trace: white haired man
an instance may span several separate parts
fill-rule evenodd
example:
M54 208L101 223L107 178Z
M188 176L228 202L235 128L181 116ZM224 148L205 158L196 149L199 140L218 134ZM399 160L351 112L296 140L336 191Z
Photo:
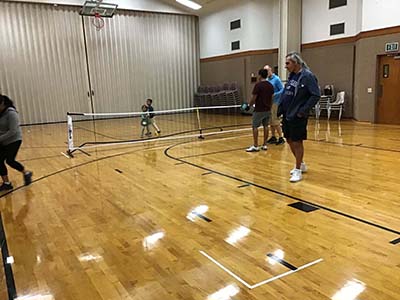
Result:
M304 148L303 141L307 139L307 126L309 111L319 100L320 96L320 92L317 79L313 73L309 69L305 62L297 52L287 54L285 66L290 73L288 80L281 98L281 102L278 109L278 115L283 115L283 130L285 137L296 160L295 168L291 172L290 182L297 182L302 180L302 174L308 170L303 160L304 152Z

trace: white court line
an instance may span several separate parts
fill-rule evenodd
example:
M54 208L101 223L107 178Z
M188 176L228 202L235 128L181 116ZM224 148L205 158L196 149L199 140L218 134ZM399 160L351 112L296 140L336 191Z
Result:
M224 266L216 260L207 254L203 251L198 251L226 272L250 289L254 289L258 287L266 284L278 279L282 278L291 274L312 266L323 261L323 259L321 258L297 268L296 270L292 270L282 274L263 281L253 285L251 285L242 279Z
M213 262L222 269L233 277L240 282L250 289L251 289L251 285L249 284L238 276L225 267L217 261L203 251L198 251L203 255L207 257L207 258Z
M282 274L266 280L256 284L250 287L250 289L253 289L265 284L269 283L273 281L281 278L309 267L322 261L324 260L321 258L302 266L295 270L292 270Z
M71 158L66 154L63 152L61 152L62 155L69 159Z

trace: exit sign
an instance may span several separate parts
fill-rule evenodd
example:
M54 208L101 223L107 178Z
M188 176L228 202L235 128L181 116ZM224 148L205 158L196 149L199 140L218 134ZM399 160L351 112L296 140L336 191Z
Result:
M399 50L399 42L394 42L392 43L386 43L385 46L385 52L398 52Z

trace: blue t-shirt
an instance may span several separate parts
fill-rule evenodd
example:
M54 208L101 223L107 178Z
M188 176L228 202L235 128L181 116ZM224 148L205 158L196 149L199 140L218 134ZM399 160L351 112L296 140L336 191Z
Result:
M300 72L296 74L292 72L289 76L288 81L281 97L281 109L284 114L285 114L294 98L295 94L295 91L298 85L298 82L301 75L301 72Z
M273 74L272 75L272 76L267 78L268 81L273 85L274 89L273 103L278 104L280 104L280 99L284 89L283 85L280 79L277 75Z

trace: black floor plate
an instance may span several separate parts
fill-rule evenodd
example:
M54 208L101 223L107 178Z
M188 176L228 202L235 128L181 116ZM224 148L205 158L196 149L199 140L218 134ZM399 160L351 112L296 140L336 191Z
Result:
M295 208L308 213L319 209L319 208L312 206L302 202L296 202L288 205L288 206Z

